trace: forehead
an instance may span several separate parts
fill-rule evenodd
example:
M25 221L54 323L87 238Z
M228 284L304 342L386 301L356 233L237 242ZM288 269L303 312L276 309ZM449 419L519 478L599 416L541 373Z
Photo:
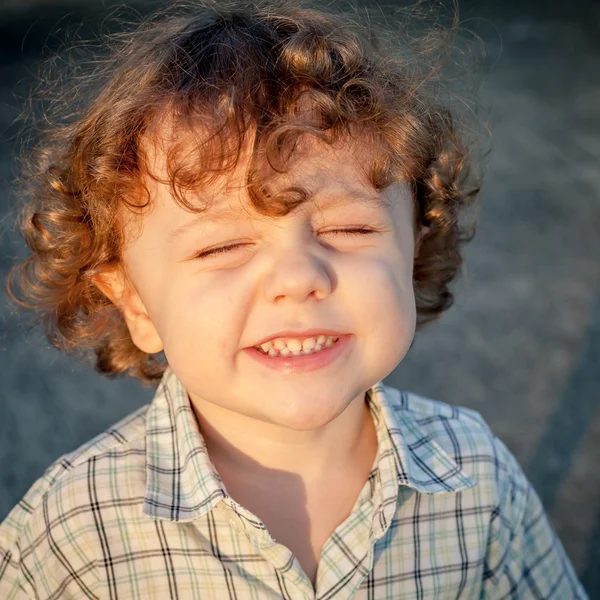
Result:
M195 188L185 189L185 198L191 207L177 206L173 185L179 169L201 169L202 165L193 163L198 147L192 139L177 139L176 128L163 129L160 134L146 140L144 146L147 169L144 180L151 205L161 210L192 213L187 217L194 220L198 217L216 222L256 215L256 209L250 200L248 189L250 169L255 167L254 180L266 197L285 201L286 195L300 194L304 199L319 207L339 205L352 201L380 203L382 198L372 181L373 164L379 157L376 145L365 137L340 139L330 145L310 135L303 135L299 137L292 153L282 169L277 171L264 157L253 158L253 135L248 135L242 142L237 160L231 167L220 172L215 171Z

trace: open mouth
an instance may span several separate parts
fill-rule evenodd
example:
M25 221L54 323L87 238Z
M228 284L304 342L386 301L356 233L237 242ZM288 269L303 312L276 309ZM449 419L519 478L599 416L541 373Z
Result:
M311 337L300 340L292 338L288 339L280 338L268 341L254 348L261 353L272 358L281 357L289 357L306 356L318 353L335 345L340 340L339 336L334 336L318 335L320 336Z
M272 339L259 345L246 348L245 352L248 357L265 367L286 374L311 372L335 364L344 365L351 355L351 345L353 336L349 334L328 335L324 334L317 334L309 337L285 337Z

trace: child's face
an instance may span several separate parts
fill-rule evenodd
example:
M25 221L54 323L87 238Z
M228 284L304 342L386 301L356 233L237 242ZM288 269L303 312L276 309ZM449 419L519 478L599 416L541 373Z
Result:
M116 291L133 337L139 348L150 353L164 350L169 363L191 396L246 416L297 430L316 429L338 416L350 403L387 374L403 359L414 337L415 307L412 278L415 243L412 195L407 184L394 184L381 193L372 187L363 171L368 152L358 148L356 154L346 147L333 149L314 142L307 153L293 159L293 167L284 175L272 180L278 189L299 185L311 193L313 197L284 217L263 217L252 209L243 186L248 162L241 160L235 171L201 191L211 208L199 216L182 209L173 199L167 185L149 181L152 209L140 218L141 229L126 244L122 258L134 288ZM254 347L272 338L317 338L320 332L340 339L331 347L309 356L265 357ZM154 155L154 169L164 174L164 155ZM200 256L206 249L226 247L230 249Z

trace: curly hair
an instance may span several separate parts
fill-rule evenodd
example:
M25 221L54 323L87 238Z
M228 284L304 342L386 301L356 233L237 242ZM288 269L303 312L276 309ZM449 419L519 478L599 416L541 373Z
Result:
M97 288L93 279L119 263L123 239L117 218L120 207L143 208L151 201L141 179L150 172L142 141L168 116L178 129L195 136L196 143L190 148L190 134L180 136L168 148L168 182L175 200L190 211L203 210L189 201L187 192L236 167L243 143L252 135L252 158L247 183L249 196L257 212L274 216L284 215L305 199L293 194L282 199L270 197L258 173L265 169L284 170L301 135L314 136L330 145L340 138L362 136L376 142L379 156L370 170L370 180L378 190L403 177L413 188L417 229L423 233L413 272L418 328L434 321L454 303L449 287L462 262L461 245L473 238L475 226L462 227L461 214L476 198L480 187L472 169L473 149L460 134L450 105L442 102L440 68L454 31L437 29L420 37L404 36L347 15L330 13L289 2L254 4L230 4L193 0L185 4L178 2L134 28L109 39L109 55L84 78L78 74L71 98L53 102L63 113L43 129L35 150L27 159L22 230L31 254L12 270L6 283L11 299L41 316L50 343L60 349L95 356L96 370L110 376L127 372L148 385L159 380L166 366L159 356L146 354L134 345L120 311Z

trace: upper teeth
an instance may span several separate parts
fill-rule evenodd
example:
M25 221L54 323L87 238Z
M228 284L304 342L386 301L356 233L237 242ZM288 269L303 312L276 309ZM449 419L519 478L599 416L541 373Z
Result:
M338 337L332 336L319 335L315 337L306 338L303 340L292 338L278 338L262 343L259 347L263 352L272 356L283 356L307 354L317 352L321 350L325 347L330 347L337 341Z

